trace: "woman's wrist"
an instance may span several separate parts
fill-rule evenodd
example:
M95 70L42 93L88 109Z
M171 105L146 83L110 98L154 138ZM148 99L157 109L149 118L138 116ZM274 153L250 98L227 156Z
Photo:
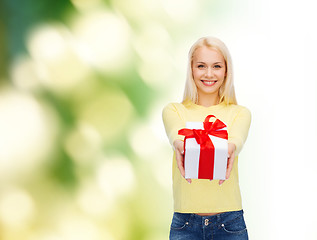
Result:
M177 139L175 141L174 139L173 145L173 149L175 149L173 150L178 149L183 146L183 140Z
M233 150L235 151L236 149L236 145L234 143L230 142L228 142L228 145L232 145Z

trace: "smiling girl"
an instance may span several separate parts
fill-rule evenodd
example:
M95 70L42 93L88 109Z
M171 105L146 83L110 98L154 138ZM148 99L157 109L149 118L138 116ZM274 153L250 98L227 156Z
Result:
M163 110L163 120L168 138L174 150L172 173L173 181L174 213L170 230L170 240L177 240L187 239L194 240L203 239L226 240L244 240L249 239L243 215L242 204L238 176L238 156L247 137L251 121L250 111L245 107L237 105L234 88L231 57L227 48L222 41L213 37L206 37L198 40L191 48L189 54L188 69L183 101L179 103L170 103ZM227 124L228 138L228 160L226 176L226 180L212 181L204 179L185 179L184 160L184 137L178 134L178 130L185 128L186 122L203 122L207 115L213 115Z

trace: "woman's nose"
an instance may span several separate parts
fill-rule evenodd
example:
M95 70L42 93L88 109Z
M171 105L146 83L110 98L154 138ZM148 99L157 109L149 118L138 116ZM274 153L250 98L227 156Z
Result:
M205 72L206 76L207 77L211 78L213 76L213 72L212 68L206 68L206 74Z

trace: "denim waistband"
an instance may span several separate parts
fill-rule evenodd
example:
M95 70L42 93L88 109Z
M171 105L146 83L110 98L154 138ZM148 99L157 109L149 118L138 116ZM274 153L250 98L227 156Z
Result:
M198 224L203 224L207 221L210 223L217 224L224 223L228 223L242 216L243 216L243 210L239 210L237 211L233 211L225 212L214 215L206 216L202 216L192 213L183 213L175 212L174 214Z

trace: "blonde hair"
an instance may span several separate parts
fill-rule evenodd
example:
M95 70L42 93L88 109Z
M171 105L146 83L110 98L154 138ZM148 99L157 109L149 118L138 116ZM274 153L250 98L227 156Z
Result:
M227 104L237 104L234 87L233 80L233 70L231 57L229 52L227 48L224 43L220 40L214 37L204 37L199 39L194 43L189 52L188 66L184 94L183 101L190 99L193 103L198 104L198 97L197 88L195 83L193 79L192 66L193 54L197 48L205 46L216 50L223 55L226 65L226 76L222 85L219 90L219 95L220 99L219 103L224 102Z

